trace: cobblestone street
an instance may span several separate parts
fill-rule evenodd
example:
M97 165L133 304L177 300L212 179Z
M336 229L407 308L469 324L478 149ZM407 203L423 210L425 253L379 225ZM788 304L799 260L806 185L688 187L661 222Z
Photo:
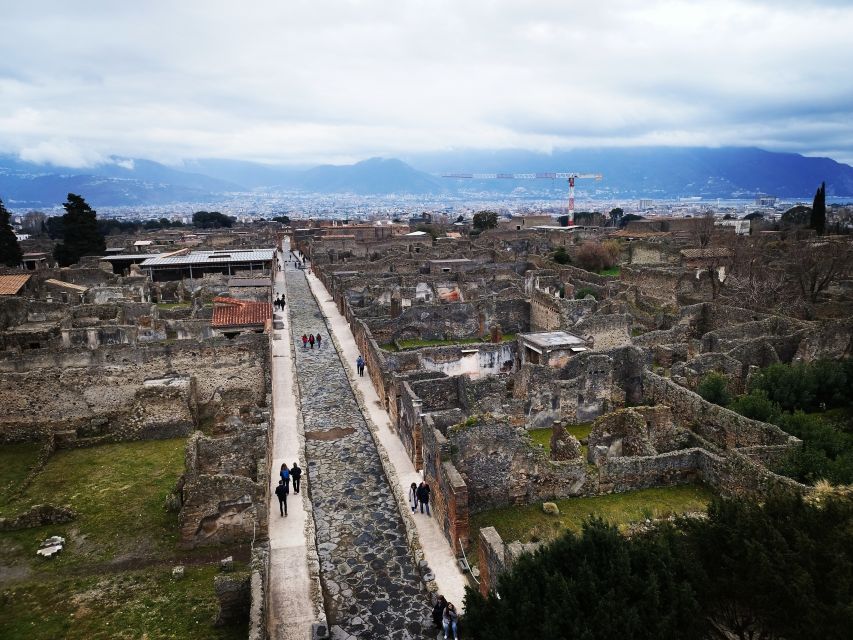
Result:
M385 476L375 444L354 396L340 358L303 273L293 268L291 262L286 271L291 333L296 348L296 372L303 414L308 468L306 483L313 506L324 598L332 638L433 638L428 597L407 547L405 529L392 491ZM322 348L303 348L301 336L310 333L322 335Z

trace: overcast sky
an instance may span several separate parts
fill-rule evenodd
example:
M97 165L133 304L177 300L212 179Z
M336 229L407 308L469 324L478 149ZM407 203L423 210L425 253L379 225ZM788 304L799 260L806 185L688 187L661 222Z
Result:
M214 157L288 163L347 162L372 156L460 148L521 148L539 150L585 146L642 145L754 145L853 162L853 1L717 0L682 2L632 1L324 0L127 2L3 0L0 45L0 151L19 153L23 159L83 167L113 154L172 162L191 158Z

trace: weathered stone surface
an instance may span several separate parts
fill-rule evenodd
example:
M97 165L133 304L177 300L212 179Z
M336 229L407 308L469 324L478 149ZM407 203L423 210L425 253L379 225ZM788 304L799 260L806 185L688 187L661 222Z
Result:
M420 575L408 548L405 528L392 491L388 484L375 444L359 408L328 330L302 272L287 270L288 305L296 352L296 370L305 431L316 435L306 441L307 467L302 484L310 491L316 528L321 577L332 638L428 638L430 608ZM302 333L322 333L322 348L303 349L301 338ZM332 432L330 438L316 437L323 432Z
M0 531L12 531L54 524L60 524L72 521L76 518L77 514L73 509L66 507L61 507L48 504L39 504L31 507L26 511L14 517L8 518L0 518Z
M240 623L248 619L250 610L250 573L245 573L228 575L217 575L214 579L214 590L219 603L219 610L215 623L215 627Z

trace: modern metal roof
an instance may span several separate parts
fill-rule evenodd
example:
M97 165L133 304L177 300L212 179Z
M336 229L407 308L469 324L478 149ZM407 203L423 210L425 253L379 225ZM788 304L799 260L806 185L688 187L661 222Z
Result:
M519 335L524 341L537 346L542 349L549 351L553 349L561 349L585 346L585 341L579 337L564 331L552 331L550 332L524 333Z
M145 267L181 266L195 264L217 264L258 262L271 261L274 253L274 249L252 249L244 250L196 251L181 255L160 254L145 260L140 266Z
M162 254L156 254L131 253L127 254L113 254L101 258L102 261L136 260L142 260L150 258L157 257Z

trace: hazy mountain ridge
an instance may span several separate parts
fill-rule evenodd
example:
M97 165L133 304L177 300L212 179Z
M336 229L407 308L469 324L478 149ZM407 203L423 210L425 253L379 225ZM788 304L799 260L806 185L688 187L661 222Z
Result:
M603 173L602 182L578 181L578 194L622 198L670 198L696 195L708 198L750 197L760 192L787 198L809 198L823 180L829 196L853 196L853 168L827 158L808 158L797 154L771 152L753 148L662 148L594 149L559 151L549 154L515 150L495 151L457 151L410 155L404 160L373 158L350 165L323 165L307 169L228 160L204 159L187 162L180 169L143 159L111 158L107 163L85 170L28 163L11 156L0 156L0 197L12 208L56 206L64 201L68 192L81 193L94 207L212 201L227 193L256 190L330 194L347 193L362 195L405 194L442 196L476 192L499 195L518 190L557 197L565 192L564 180L453 180L440 177L444 172L527 172L570 171Z

